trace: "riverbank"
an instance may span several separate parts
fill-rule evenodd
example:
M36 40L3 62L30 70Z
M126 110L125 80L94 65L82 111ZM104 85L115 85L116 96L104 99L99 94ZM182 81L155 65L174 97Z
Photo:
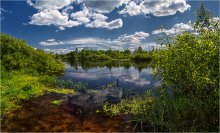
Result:
M113 117L109 117L104 114L100 112L96 112L96 108L89 110L84 110L80 107L68 103L67 96L63 94L52 93L44 95L23 102L23 106L21 108L10 113L6 122L2 124L2 128L1 126L2 131L10 131L25 132L29 131L36 132L83 132L87 131L94 132L119 132L117 131L126 132L132 131L130 124L118 116ZM63 100L59 106L50 102L56 100Z
M70 94L74 93L74 89L69 89L59 88L54 85L55 84L57 79L53 77L51 77L47 75L32 75L22 72L17 71L7 72L1 69L1 119L4 119L7 115L9 113L14 110L16 110L22 106L22 102L23 102L45 94L46 93L53 93Z
M0 33L1 63L0 71L1 75L1 100L0 98L1 106L1 120L5 121L4 120L7 115L12 111L17 109L21 107L23 101L26 101L44 94L48 92L67 93L72 93L75 91L56 87L57 78L54 76L63 72L64 66L61 61L57 60L54 55L44 52L45 51L35 49L27 45L25 41L15 38L9 35L4 34Z

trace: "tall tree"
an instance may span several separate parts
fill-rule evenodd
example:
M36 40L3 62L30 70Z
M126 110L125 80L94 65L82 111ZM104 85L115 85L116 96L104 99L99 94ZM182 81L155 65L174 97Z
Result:
M211 12L208 11L206 7L205 7L203 2L201 2L201 4L198 10L195 23L194 27L195 31L196 29L200 31L201 32L205 30L206 29L210 30L211 20Z
M143 48L140 46L139 45L137 52L139 53L143 53Z

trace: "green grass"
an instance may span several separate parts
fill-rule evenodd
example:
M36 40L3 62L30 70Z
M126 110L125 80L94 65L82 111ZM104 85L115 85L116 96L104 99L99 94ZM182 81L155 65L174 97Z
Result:
M13 110L15 110L21 107L22 100L23 101L28 100L32 98L37 97L46 93L46 92L53 93L58 93L65 94L74 93L74 90L72 89L67 89L57 88L49 86L44 83L41 82L41 78L42 79L46 77L45 75L37 76L30 75L16 71L12 71L14 72L2 72L1 83L1 98L0 100L1 104L0 109L1 107L1 115L4 116Z
M0 107L1 111L1 118L3 119L8 113L21 107L23 101L25 101L35 97L37 97L46 93L60 93L65 94L70 93L74 93L73 88L69 89L58 88L56 75L61 73L64 69L64 64L59 60L57 60L53 54L47 53L42 50L37 50L28 45L24 40L17 39L9 35L4 34L0 33L0 43L1 59L0 63L1 63L0 69L1 77L1 83L0 87L1 91Z
M193 95L188 97L182 96L176 96L174 97L166 93L165 89L159 87L156 92L152 93L147 93L141 96L136 96L132 98L122 100L117 104L109 105L111 104L105 103L103 106L103 111L107 114L111 116L118 115L127 115L132 117L129 121L135 123L134 127L138 131L146 131L146 126L148 131L161 132L165 132L163 131L170 132L203 132L210 131L215 132L219 130L219 125L218 102L218 93L212 95L217 95L203 101ZM154 93L156 94L159 96L155 96Z
M2 115L9 113L12 110L19 108L22 100L26 100L43 94L46 89L45 85L44 85L38 81L39 79L39 77L33 76L28 75L17 72L13 72L5 74L2 74L1 85L1 111Z
M63 100L54 100L50 102L55 105L60 105L61 104Z

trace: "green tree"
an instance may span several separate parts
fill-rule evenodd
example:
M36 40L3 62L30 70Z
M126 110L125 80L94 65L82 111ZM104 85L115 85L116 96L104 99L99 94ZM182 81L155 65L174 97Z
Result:
M199 30L201 32L206 29L210 29L211 21L211 13L206 8L203 3L204 2L202 2L198 10L195 23L194 28Z
M142 54L144 51L142 47L140 46L133 52L136 53Z
M125 50L124 51L125 54L130 54L132 52L128 49L127 49Z

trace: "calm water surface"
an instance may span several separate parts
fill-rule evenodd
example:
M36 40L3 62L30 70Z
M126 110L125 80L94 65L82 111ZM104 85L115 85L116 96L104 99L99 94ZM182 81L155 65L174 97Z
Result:
M132 63L129 67L127 66L122 66L125 64L123 63L120 65L110 67L101 65L98 63L95 65L82 66L80 63L73 63L65 62L65 69L64 74L65 75L60 78L66 80L71 80L75 82L84 82L88 84L88 88L91 89L99 89L103 87L101 86L105 86L114 82L118 82L119 87L123 89L132 89L137 91L141 91L152 88L161 84L159 80L159 79L154 76L153 75L153 70L150 66L146 65L145 64L146 67L140 69L141 65L140 67L132 65ZM144 65L143 63L142 68ZM142 64L137 64L140 65Z
M64 75L59 78L65 80L71 80L75 82L84 82L88 84L88 90L83 93L78 92L72 95L52 94L47 94L30 100L23 103L22 108L14 111L8 115L8 119L2 122L2 131L39 131L44 132L49 131L54 132L66 131L79 132L83 131L102 132L121 132L125 131L126 132L133 131L134 124L128 122L130 116L119 116L111 117L96 111L102 109L102 105L104 102L117 103L123 96L127 90L132 89L137 92L142 92L147 89L151 89L156 86L161 85L158 79L152 76L152 68L147 64L133 64L129 62L104 62L76 63L71 63L65 62L65 70ZM102 86L105 86L114 82L118 82L118 86L107 87L103 88ZM62 100L61 105L55 105L51 103L54 100Z

